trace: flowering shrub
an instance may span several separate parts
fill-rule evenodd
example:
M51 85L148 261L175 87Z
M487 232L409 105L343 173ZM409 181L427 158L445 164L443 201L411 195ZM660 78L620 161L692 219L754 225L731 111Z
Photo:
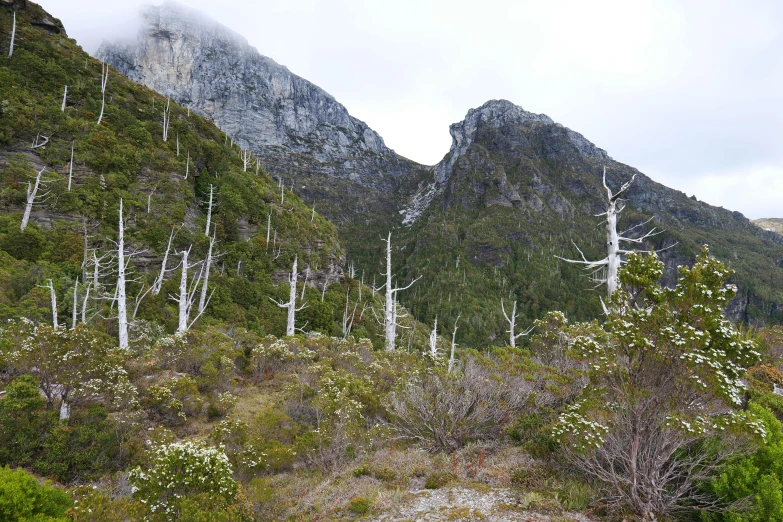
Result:
M605 336L583 335L570 339L571 356L585 363L591 382L581 402L564 412L553 431L574 466L611 487L605 501L629 508L644 521L685 508L695 508L714 501L694 491L697 483L710 475L728 455L735 451L740 433L767 438L766 424L758 421L752 413L736 411L742 405L746 390L742 379L747 369L761 359L752 340L744 338L723 316L723 309L736 293L736 287L724 284L731 271L709 255L706 246L692 268L681 267L679 280L674 288L662 288L657 282L664 270L656 256L629 255L620 276L623 287L610 298ZM721 441L708 450L704 441L719 434Z
M167 425L178 425L186 421L188 417L198 415L203 407L203 401L199 393L195 380L188 375L171 379L159 385L150 386L142 400L142 404L149 410L153 417Z
M222 450L208 446L203 443L187 441L162 445L150 450L151 466L145 471L138 467L130 472L129 478L133 487L133 495L148 507L152 513L163 513L169 517L174 517L178 514L181 502L187 498L195 495L204 494L218 502L224 503L232 501L237 491L237 485L233 478L233 471L228 459Z

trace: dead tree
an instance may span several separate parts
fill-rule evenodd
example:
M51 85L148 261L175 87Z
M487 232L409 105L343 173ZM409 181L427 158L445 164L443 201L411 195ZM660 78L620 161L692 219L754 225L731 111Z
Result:
M455 349L457 345L455 341L456 337L456 334L458 326L458 322L461 316L461 311L455 322L452 337L450 355L448 365L448 373L451 373L454 366L455 360Z
M582 264L589 273L590 279L596 284L596 288L604 284L607 288L607 296L611 297L619 285L619 268L624 262L622 255L632 252L621 248L621 242L641 244L646 239L659 233L655 228L637 238L630 238L623 235L650 222L652 218L621 233L617 233L617 217L627 205L619 206L620 198L629 188L635 179L636 173L614 194L606 182L606 167L603 171L603 185L607 195L607 211L596 216L606 216L606 234L607 256L601 260L595 261L588 261L580 248L574 243L581 256L582 260L567 259L557 256L557 258L570 263Z
M21 223L21 231L25 230L28 224L33 205L47 200L50 194L49 190L39 194L41 187L56 180L53 179L45 180L41 177L46 168L45 166L37 174L34 183L28 181L27 194L27 199L25 208Z
M211 183L210 186L209 199L208 203L206 224L205 231L205 235L209 238L209 231L211 224L211 220L213 208L215 205L213 204L214 194L214 187Z
M243 149L242 153L243 167L243 171L247 173L247 168L249 164L251 157L250 153L247 149Z
M434 359L436 359L438 355L437 344L437 316L436 316L433 329L430 334L429 342L430 346L430 356Z
M169 126L170 126L170 98L167 98L167 104L163 112L163 142L167 142Z
M208 284L211 265L213 261L213 249L215 242L215 236L214 233L210 240L207 256L203 269L204 276L201 286L201 291L198 308L199 314L203 313L209 300L207 295L208 291Z
M298 273L297 272L297 257L295 257L289 282L289 301L285 303L275 300L270 297L271 301L281 308L287 308L287 321L286 336L293 336L295 333L295 313L305 308L308 304L304 303L298 309L296 306L296 289Z
M49 279L47 285L42 287L50 290L51 307L52 313L52 318L53 326L55 329L59 326L58 322L57 303L56 293L54 288L52 279Z
M201 282L203 274L203 265L201 271L188 287L188 271L200 263L189 264L188 259L190 248L181 252L182 260L180 265L181 271L179 294L176 296L170 296L171 299L178 303L178 311L179 311L177 332L184 332L190 329L195 322L203 313L199 312L196 317L191 320L190 315L195 299L195 294Z
M129 348L128 331L127 304L126 299L126 272L125 257L124 234L123 201L124 200L120 199L117 251L117 266L118 274L116 290L116 298L118 314L119 348L125 349Z
M102 103L100 112L97 124L100 125L104 113L105 103L105 92L108 79L109 71L109 65L102 62L101 67L101 83Z
M78 275L76 281L74 285L73 295L72 318L72 325L71 329L75 329L77 322L78 297L77 293L78 291L79 282Z
M343 337L346 338L351 332L355 318L355 314L359 303L358 300L354 305L353 310L349 312L350 303L349 299L350 291L350 287L346 294L346 302L343 315L342 326Z
M16 21L15 12L14 10L13 17L12 30L11 35L9 51L8 57L9 59L12 57L13 53L15 37L16 27Z
M511 317L505 311L503 300L501 298L501 306L504 317L509 324L509 330L506 331L509 333L509 344L513 349L516 345L516 340L520 337L528 335L532 331L532 327L527 330L516 334L516 323L518 318L517 309L517 302L514 301Z
M174 237L174 231L172 228L168 242L166 250L164 254L161 267L160 272L154 283L153 282L152 291L153 295L158 295L160 291L165 278L166 268L168 258L171 246L172 241Z
M67 85L64 86L64 91L62 103L61 108L61 112L65 112L64 111L66 107L67 91Z
M403 291L409 288L422 277L420 276L415 279L405 287L399 288L393 287L392 277L391 248L391 233L390 231L386 240L387 245L386 252L386 271L384 275L386 276L386 282L381 288L386 287L385 297L384 316L385 342L385 347L386 351L392 351L395 349L397 320L395 296L398 292Z
M184 180L186 180L188 179L189 171L189 152L188 150L186 161L186 174L185 172Z
M74 143L76 142L72 142L72 147L70 160L69 169L68 181L67 190L69 191L71 190L72 180L73 163L74 149Z

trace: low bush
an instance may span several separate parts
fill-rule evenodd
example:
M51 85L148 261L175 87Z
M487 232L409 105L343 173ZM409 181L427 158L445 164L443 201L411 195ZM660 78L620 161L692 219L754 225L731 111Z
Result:
M13 470L7 467L0 467L0 520L11 522L67 522L72 519L66 514L72 503L70 497L63 491L51 486L47 483L41 485L36 478L21 469Z

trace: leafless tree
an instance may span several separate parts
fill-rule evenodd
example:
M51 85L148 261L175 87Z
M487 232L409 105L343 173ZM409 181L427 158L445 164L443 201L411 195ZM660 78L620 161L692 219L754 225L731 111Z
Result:
M162 261L161 268L158 276L153 284L152 289L153 295L158 295L162 287L165 277L167 262L171 247L172 241L175 235L174 230L172 229Z
M61 108L61 112L65 112L64 111L66 107L67 93L67 85L64 86L64 91L62 103Z
M197 277L193 279L189 287L188 283L188 271L200 263L189 264L188 259L190 248L186 249L181 252L182 259L180 265L181 272L179 292L177 296L170 296L171 299L178 303L178 325L177 332L183 332L189 330L198 318L202 315L203 311L201 311L191 320L190 315L195 299L195 295L203 278L204 270L203 264L201 270Z
M52 279L49 279L47 284L42 287L50 290L51 307L52 315L52 322L54 328L58 328L59 324L58 322L57 303L56 293L54 288Z
M28 181L27 194L27 201L21 223L21 231L25 230L28 224L32 209L35 204L39 204L46 201L50 195L50 191L39 192L42 186L45 186L57 180L55 179L42 179L42 174L46 169L45 165L36 175L34 183Z
M406 286L401 288L393 286L393 282L391 256L391 233L390 231L386 240L386 271L384 275L386 276L386 282L381 288L385 288L384 324L385 336L385 347L386 351L394 351L396 342L396 329L398 325L397 321L396 298L397 293L405 290L409 288L422 277L417 277Z
M429 343L430 347L430 356L434 359L436 359L438 355L437 344L437 324L438 320L436 316L433 328L430 333Z
M109 73L109 65L102 62L101 67L101 83L102 103L100 112L97 124L100 125L104 113L105 103L105 94Z
M305 303L297 309L296 305L296 289L298 273L297 272L297 257L295 257L293 264L292 271L289 280L289 301L285 303L275 300L270 297L271 301L281 308L287 308L287 321L286 336L293 336L295 333L295 313L303 309L308 305Z
M455 339L456 341L456 334L459 320L461 316L461 311L460 313L455 321L452 336L450 355L448 365L448 373L451 374L453 370L455 361L455 349L457 345Z
M632 251L621 248L621 242L641 244L646 239L659 233L655 228L637 238L624 237L628 232L646 225L652 218L621 233L617 233L617 223L618 215L625 209L625 205L620 206L621 197L629 188L635 179L636 173L614 194L606 182L606 167L603 171L603 186L607 194L607 211L597 216L606 216L607 257L597 261L588 261L580 248L574 243L581 256L581 260L566 259L559 256L554 256L569 263L582 264L589 273L592 281L596 283L596 287L606 284L607 290L607 296L611 296L616 290L619 284L618 271L623 262L622 255L630 253Z
M9 60L12 57L13 53L15 37L16 27L16 21L15 10L13 14L13 19L11 35L9 51L8 56Z
M167 98L167 104L163 112L163 142L167 142L170 123L170 98Z
M70 159L69 170L68 181L67 190L70 191L71 189L72 182L73 164L74 150L74 146L75 142L72 142L72 147Z
M506 331L509 333L509 343L512 348L516 346L516 340L520 337L528 335L532 331L533 327L520 333L516 333L516 323L518 318L517 309L517 302L514 301L512 312L510 317L505 310L503 301L501 298L501 304L502 312L506 320L509 324L509 330Z

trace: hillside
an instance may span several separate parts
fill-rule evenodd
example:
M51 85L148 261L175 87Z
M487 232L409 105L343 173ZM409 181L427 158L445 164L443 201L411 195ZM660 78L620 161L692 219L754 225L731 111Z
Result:
M554 256L571 257L578 255L570 240L577 239L587 254L598 257L603 240L600 220L589 217L603 212L600 174L606 165L611 186L617 187L637 172L622 224L635 225L653 217L652 225L666 231L645 247L677 246L663 254L670 282L676 277L676 265L691 263L703 243L714 247L714 252L735 270L740 292L729 309L730 318L754 324L783 322L783 243L778 236L763 232L738 213L711 206L656 183L631 167L618 163L584 137L543 115L532 114L509 102L496 99L468 112L465 120L451 126L452 149L438 165L427 167L415 164L386 148L379 136L349 114L333 97L251 48L243 38L214 21L171 1L145 10L137 41L127 44L105 43L97 53L128 75L210 117L229 134L258 153L267 169L298 188L297 193L336 222L350 262L368 283L381 270L382 246L378 239L394 229L397 268L402 277L424 276L423 283L400 297L421 321L431 325L436 316L450 326L461 311L472 327L458 332L459 341L486 346L503 335L504 325L499 301L517 299L526 325L549 310L564 309L575 320L600 316L599 291L587 295L583 290L591 285L576 266L557 261Z
M132 258L133 281L128 289L130 298L146 295L138 307L137 318L161 324L170 332L177 326L177 303L168 297L177 293L179 253L191 247L191 263L205 259L209 242L205 233L210 186L215 196L209 235L216 235L216 258L209 282L214 293L200 322L211 324L226 321L262 334L285 332L285 312L268 299L286 296L288 286L277 284L288 277L294 257L299 258L300 280L307 279L308 290L301 295L311 303L300 315L301 325L327 333L340 334L347 288L358 283L344 280L345 256L334 225L259 168L255 156L244 162L243 151L207 119L171 101L167 141L163 140L164 113L169 103L164 97L109 68L103 115L101 85L102 65L69 40L62 25L35 4L22 2L17 14L14 56L0 67L0 185L0 209L0 253L3 257L0 318L23 316L39 319L51 317L49 291L39 286L52 279L62 317L71 319L73 290L78 278L78 312L93 277L92 252L99 258L110 252L117 238L119 200L124 200L126 245L139 253ZM20 233L20 221L27 198L26 189L42 168L47 196L36 199L27 229ZM87 303L90 314L112 332L109 296L97 296L93 292ZM165 285L157 295L146 292L158 274L172 230L174 234ZM365 317L354 325L359 333L379 343L376 322ZM116 275L106 258L99 284L111 289ZM10 26L10 11L2 9L2 26ZM66 86L65 108L61 111Z
M765 230L775 232L783 236L783 218L765 218L763 219L758 219L753 221L756 225Z

